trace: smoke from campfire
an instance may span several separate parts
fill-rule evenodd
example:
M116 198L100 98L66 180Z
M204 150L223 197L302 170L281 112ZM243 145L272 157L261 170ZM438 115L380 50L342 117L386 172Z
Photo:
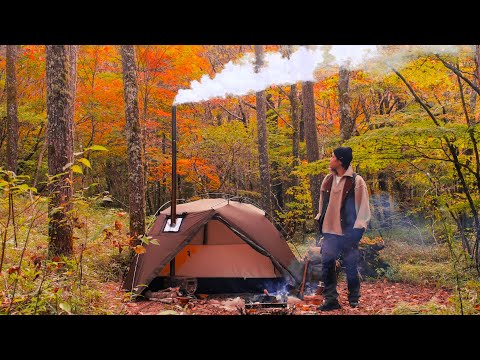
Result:
M412 243L425 245L434 243L436 241L433 237L426 221L420 217L406 214L402 207L388 191L381 191L378 193L370 195L370 204L372 212L372 217L368 226L370 232L369 237L373 237L379 235L383 237L391 238L393 233L397 241L402 240L407 240Z
M287 85L302 81L315 81L315 71L321 68L333 70L335 65L345 65L353 69L366 68L370 60L379 59L378 45L345 45L317 46L301 46L287 58L278 52L266 52L264 58L264 65L258 73L254 72L255 57L254 53L248 53L235 62L231 61L225 65L223 70L212 78L207 75L202 76L200 81L195 80L191 82L190 89L180 89L174 101L174 105L204 101L215 98L224 98L228 96L239 96L263 90L273 85ZM427 45L423 46L400 46L400 50L393 55L388 55L385 59L391 64L398 67L414 54L423 53L454 53L458 51L456 46L446 45Z

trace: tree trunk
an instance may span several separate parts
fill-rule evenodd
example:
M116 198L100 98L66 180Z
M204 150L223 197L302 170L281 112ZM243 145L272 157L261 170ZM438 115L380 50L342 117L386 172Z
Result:
M48 143L48 136L45 136L44 142L41 149L38 157L35 171L34 176L33 187L35 187L36 188L38 183L40 172L41 165L42 163L43 157L47 149Z
M299 131L299 116L297 88L297 84L292 84L290 88L291 88L290 96L291 108L292 125L293 129L292 140L292 153L293 159L292 166L294 170L298 166L300 162L299 155L299 144L300 140ZM299 186L299 181L297 176L293 176L293 186Z
M70 213L72 206L70 201L73 194L73 184L71 165L74 161L73 130L73 109L72 104L74 100L72 92L72 75L76 73L70 62L69 45L47 45L46 50L47 109L48 121L48 160L49 174L53 176L63 174L49 185L51 196L49 204L49 256L64 255L71 255L73 251L73 229L70 219Z
M18 135L19 131L17 103L17 92L16 69L16 62L17 54L19 49L18 45L6 45L6 82L7 104L7 147L6 151L7 159L7 169L16 173L17 169L18 155Z
M283 193L283 172L277 161L271 161L270 164L271 189L273 198L272 209L279 211L283 211L284 204ZM275 109L275 104L270 93L266 98L266 103L271 110L267 112L267 130L270 135L275 135L278 131L278 122L279 116ZM272 143L270 147L275 149L279 146L273 143Z
M141 127L139 119L138 98L138 89L135 62L135 51L133 45L121 45L121 51L124 87L124 96L128 153L128 179L129 199L130 221L130 235L136 239L134 243L139 244L140 242L137 237L145 234L145 205L146 201L145 196L144 159Z
M302 99L300 106L299 133L299 139L300 143L305 142L305 133L304 114L304 106L303 101ZM302 93L302 97L303 99L303 95ZM303 90L303 85L302 88Z
M266 114L266 102L265 91L260 91L256 93L257 128L258 132L258 141L259 163L260 171L261 205L268 214L272 215L271 188L269 167L268 146L267 141L268 137L267 133ZM255 53L256 57L255 72L258 73L263 65L263 45L255 45Z
M75 104L76 92L77 74L76 70L77 66L78 48L78 45L67 45L70 64L70 69L69 88L72 98L70 105L70 115L72 119L71 125L72 125L72 133L74 136L74 120L73 122L74 116Z
M475 45L475 65L476 63L475 70L475 77L478 85L480 82L480 45Z
M302 83L303 114L305 129L305 133L308 164L319 160L319 152L318 139L315 115L314 98L313 88L315 83L308 81ZM312 201L312 209L315 214L318 210L319 200L320 195L321 177L320 173L315 175L310 175L310 190Z
M292 84L290 87L290 93L289 98L291 105L291 118L293 131L292 138L292 155L293 159L292 164L292 168L294 169L300 164L299 153L300 134L299 133L300 128L299 119L299 108L298 99L297 84ZM293 186L299 186L299 181L298 176L294 175L292 177L292 182ZM287 55L289 59L293 50L293 46L289 45L287 48Z
M477 86L479 86L480 84L480 45L475 45L475 57L474 55L475 64L474 77L472 82ZM470 101L470 112L472 115L474 124L477 121L476 116L476 101L477 93L474 91L471 92Z
M340 118L340 130L341 138L342 142L349 139L353 135L354 129L354 121L351 115L349 91L349 84L350 70L345 66L340 66L339 73L339 79L338 86L339 96Z

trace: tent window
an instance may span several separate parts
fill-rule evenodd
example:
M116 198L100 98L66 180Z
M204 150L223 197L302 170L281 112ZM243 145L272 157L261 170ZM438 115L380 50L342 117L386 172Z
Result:
M182 223L183 219L184 218L177 217L176 220L175 224L172 226L171 221L171 219L167 219L165 227L163 231L164 232L178 232Z

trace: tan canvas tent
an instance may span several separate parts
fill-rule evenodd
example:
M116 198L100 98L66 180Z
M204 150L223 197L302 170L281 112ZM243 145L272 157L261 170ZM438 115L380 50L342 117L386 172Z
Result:
M175 259L175 277L198 278L198 282L222 278L223 284L235 282L266 281L270 280L296 286L300 280L298 270L301 266L295 257L282 234L267 218L264 211L248 203L223 199L203 199L175 206L181 222L177 232L170 232L167 223L170 219L170 208L161 211L148 235L157 240L158 244L150 243L146 248L146 253L135 256L124 283L124 289L140 294L155 281L162 278L168 280L170 276L170 260Z

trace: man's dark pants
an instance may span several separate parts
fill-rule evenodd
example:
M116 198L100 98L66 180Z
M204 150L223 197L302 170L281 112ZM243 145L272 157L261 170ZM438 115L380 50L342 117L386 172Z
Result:
M321 249L322 261L322 274L324 285L324 289L323 294L325 302L329 303L338 301L338 293L336 289L337 285L336 260L341 253L343 253L343 259L346 271L348 288L348 298L349 302L358 302L360 295L360 282L358 274L358 264L359 256L358 241L354 240L351 236L342 236L331 234L324 234L324 237Z

